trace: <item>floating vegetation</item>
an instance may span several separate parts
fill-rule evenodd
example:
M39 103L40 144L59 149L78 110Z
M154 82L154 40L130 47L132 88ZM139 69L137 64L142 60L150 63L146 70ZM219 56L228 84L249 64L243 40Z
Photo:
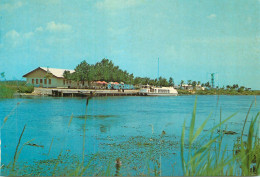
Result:
M115 118L120 116L116 115L74 115L73 118L80 118L85 119L85 117L90 118L97 118L101 119L110 118Z

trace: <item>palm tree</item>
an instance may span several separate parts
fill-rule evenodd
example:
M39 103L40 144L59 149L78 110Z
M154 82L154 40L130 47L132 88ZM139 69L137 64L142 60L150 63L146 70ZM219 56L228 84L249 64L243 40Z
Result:
M174 86L174 82L172 77L170 77L169 80L169 86Z
M189 80L187 81L188 85L191 85L193 83L191 82L193 81Z
M193 89L195 89L197 84L196 81L193 81L192 83Z
M184 82L184 80L181 80L181 84L180 82L181 88L183 86Z
M47 67L47 72L44 78L48 81L46 81L47 85L47 89L48 87L49 83L48 85L49 81L48 83L49 79L53 76L52 75Z

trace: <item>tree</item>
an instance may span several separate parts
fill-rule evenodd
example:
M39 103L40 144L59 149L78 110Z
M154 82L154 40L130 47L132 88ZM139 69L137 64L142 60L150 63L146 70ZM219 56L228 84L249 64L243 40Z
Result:
M180 84L182 88L182 85L183 87L184 82L182 79Z
M2 79L5 80L5 72L3 72L0 74Z
M81 81L82 85L84 85L84 83L87 79L88 83L94 78L87 77L90 75L88 75L90 70L90 66L85 60L83 61L78 65L77 66L75 69L74 79L78 81Z
M198 83L199 86L201 83L201 81L196 82Z
M193 89L195 89L197 84L196 81L193 81L192 83Z
M169 86L174 86L174 81L172 77L170 77L169 80Z
M210 88L211 86L209 82L206 82L205 85L207 88Z
M240 89L239 87L238 92L242 92L246 89L245 88L244 86L240 86Z
M191 82L193 81L189 80L187 81L188 85L191 85L193 83Z
M229 85L227 85L226 88L229 89L232 87Z
M47 84L47 89L48 87L48 83L50 82L48 82L51 77L53 76L50 72L48 68L47 67L47 72L44 78L48 81L46 82Z

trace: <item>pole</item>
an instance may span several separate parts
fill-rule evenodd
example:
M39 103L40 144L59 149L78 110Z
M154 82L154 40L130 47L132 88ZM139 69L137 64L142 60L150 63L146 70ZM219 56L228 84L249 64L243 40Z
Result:
M159 56L158 58L158 78L157 76L159 82Z

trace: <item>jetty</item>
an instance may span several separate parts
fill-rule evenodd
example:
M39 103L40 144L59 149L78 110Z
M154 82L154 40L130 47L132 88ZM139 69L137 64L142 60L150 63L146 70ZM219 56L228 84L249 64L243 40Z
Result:
M54 88L35 88L35 92L33 92L37 95L43 95L57 97L76 97L95 96L145 96L147 95L139 92L141 91L137 90L111 90L103 89L105 90L93 89L68 89L60 88L62 89Z

